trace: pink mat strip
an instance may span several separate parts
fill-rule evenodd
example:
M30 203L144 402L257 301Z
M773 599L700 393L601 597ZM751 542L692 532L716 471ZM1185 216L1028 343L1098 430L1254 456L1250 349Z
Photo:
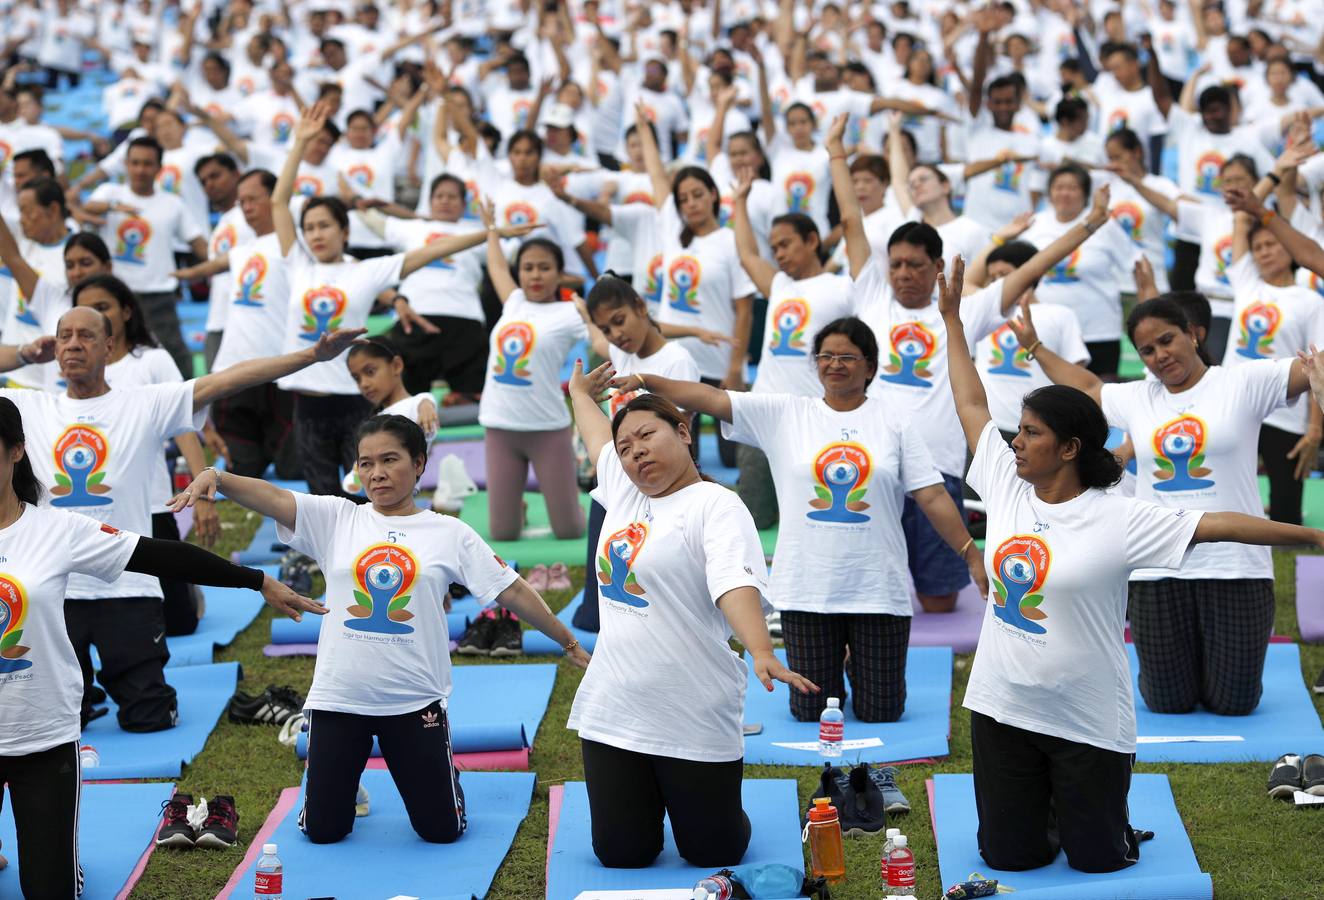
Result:
M300 787L290 787L282 791L275 806L259 830L252 838L243 859L218 895L216 900L228 900L236 889L240 888L244 876L260 855L262 845L269 840L279 825L297 804L301 791Z
M934 838L936 852L940 854L940 849L938 846L938 832L936 825L935 805L934 801L935 797L935 781L931 778L926 780L925 785L928 802L931 828Z
M554 840L559 826L559 818L563 801L564 785L552 785L549 790L549 833L547 849L547 857L545 869L545 884L550 882L550 862Z
M529 750L526 748L518 750L454 754L453 761L458 771L482 771L505 770L527 771L529 766ZM385 770L387 767L384 759L377 757L369 759L366 768L371 769Z

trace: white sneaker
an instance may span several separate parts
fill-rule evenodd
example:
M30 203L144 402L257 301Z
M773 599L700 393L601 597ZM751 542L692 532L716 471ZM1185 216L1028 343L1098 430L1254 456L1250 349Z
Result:
M453 454L448 454L441 459L438 469L438 483L433 495L431 505L434 510L445 514L458 515L462 509L465 498L477 493L477 486L467 472L461 459Z
M355 809L355 817L368 817L370 810L370 798L369 793L364 786L360 783L357 789Z

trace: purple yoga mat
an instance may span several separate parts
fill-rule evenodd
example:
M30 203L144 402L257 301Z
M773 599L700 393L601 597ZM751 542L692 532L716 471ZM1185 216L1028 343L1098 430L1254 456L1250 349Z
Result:
M1324 642L1324 556L1308 555L1297 555L1296 560L1296 608L1302 641L1316 643Z
M483 441L458 441L436 443L432 445L427 466L419 481L419 487L423 490L434 490L437 485L439 467L441 459L448 454L454 454L461 459L469 476L480 490L486 490L487 486L485 452ZM539 491L538 482L530 466L525 491Z
M192 527L194 515L194 511L192 507L188 507L183 510L173 514L181 537L186 540Z
M916 598L912 594L912 608L914 613L911 625L909 642L911 646L937 647L950 646L956 654L975 651L983 619L985 602L972 583L959 593L956 607L953 612L944 614L923 612Z

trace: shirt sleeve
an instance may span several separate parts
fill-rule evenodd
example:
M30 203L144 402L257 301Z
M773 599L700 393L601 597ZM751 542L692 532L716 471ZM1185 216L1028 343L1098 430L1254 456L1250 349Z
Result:
M615 505L626 501L633 495L638 493L638 489L625 473L614 444L609 442L602 449L596 462L597 486L590 492L590 496L606 509L610 510Z
M1147 390L1147 381L1126 383L1104 383L1100 390L1100 406L1108 423L1128 432L1132 430L1128 425L1130 412L1139 391Z
M936 484L942 484L944 479L937 469L926 444L914 428L909 418L895 420L894 427L900 450L900 481L905 491L910 492Z
M374 298L380 291L399 283L401 279L405 254L400 253L389 256L359 261L354 268L355 273L361 272L366 276L365 282L369 287Z
M1208 215L1203 204L1198 202L1178 199L1177 204L1177 217L1175 223L1179 236L1196 243L1202 240L1204 219Z
M1189 549L1197 526L1203 514L1199 511L1159 506L1149 502L1132 498L1118 498L1129 505L1126 541L1127 563L1130 568L1154 568L1179 569Z
M1261 419L1287 403L1287 391L1293 359L1276 359L1272 360L1255 360L1228 370L1231 374L1243 383L1238 393L1249 401L1256 417Z
M765 449L765 454L774 455L779 444L780 424L793 417L791 406L794 399L782 394L759 394L741 391L727 391L732 410L732 422L721 424L723 436L727 439Z
M323 496L292 492L296 502L295 528L291 531L277 522L277 538L295 550L313 558L325 569L329 565L337 521L341 512L352 511L353 503L347 499L335 496Z
M706 580L711 599L716 604L725 593L740 587L754 587L759 593L762 606L767 613L771 608L766 598L767 566L759 536L750 513L734 492L718 488L697 523L693 515L690 521L701 528Z
M461 532L458 542L458 562L461 581L482 606L488 605L518 578L518 574L487 545L472 527L461 521L456 521Z
M1014 454L991 419L986 425L976 446L966 480L989 507L999 503L1010 503L1016 492L1016 487L1020 480L1015 469Z
M880 323L884 320L889 288L883 264L875 254L871 256L857 277L853 280L851 288L852 302L856 315L877 332Z
M1260 281L1258 268L1255 264L1251 254L1248 251L1225 268L1225 274L1235 295L1239 297L1244 293L1256 290Z
M138 544L139 535L120 530L79 513L57 513L59 528L67 543L68 571L97 578L106 582L113 582L122 574Z
M206 407L195 411L194 404L195 379L190 381L170 384L156 384L130 389L135 400L141 398L150 404L150 418L153 429L163 436L177 434L190 430L199 430L204 427L207 415Z

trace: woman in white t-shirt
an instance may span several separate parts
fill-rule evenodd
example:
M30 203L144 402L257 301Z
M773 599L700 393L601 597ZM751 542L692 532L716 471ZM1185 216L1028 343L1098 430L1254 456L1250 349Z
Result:
M750 654L753 673L770 692L776 679L801 692L818 691L811 682L787 669L774 655L764 618L765 561L752 520L733 492L702 479L690 455L688 416L666 399L650 394L635 397L608 420L597 403L612 375L609 362L586 376L578 362L569 386L577 427L597 467L599 483L594 493L607 510L597 561L589 573L599 581L602 622L595 660L579 685L567 726L580 734L595 855L608 868L638 868L650 865L662 850L660 822L667 813L678 854L693 866L710 867L738 862L748 846L751 825L741 806L744 698L749 670L727 642L734 635ZM614 385L626 389L648 388L648 376L636 373Z
M306 795L300 825L313 844L343 840L354 827L357 786L376 736L416 832L425 842L450 843L459 838L466 828L465 802L452 761L447 704L452 689L449 638L443 600L451 582L463 583L480 602L507 607L564 647L568 658L583 668L589 657L541 599L469 526L455 517L417 508L413 495L427 460L427 444L419 425L399 415L377 415L360 423L355 434L357 469L367 488L368 503L287 491L262 480L207 470L189 486L193 498L223 494L229 499L277 522L279 539L316 560L327 577L328 617L321 630L317 663L305 707L310 722Z
M1155 286L1161 294L1168 291L1166 227L1171 218L1166 208L1155 206L1139 188L1158 193L1174 203L1181 193L1180 186L1166 177L1149 173L1145 167L1145 148L1139 136L1127 127L1111 132L1104 144L1110 169L1118 177L1111 183L1112 197L1110 212L1113 218L1149 261L1154 274ZM1190 202L1199 202L1197 198L1189 197Z
M1127 321L1128 335L1155 380L1104 385L1093 373L1070 364L1040 344L1028 308L1013 326L1021 343L1054 382L1079 388L1100 404L1109 423L1129 433L1137 452L1136 497L1170 508L1188 510L1235 509L1258 530L1265 522L1257 481L1257 444L1247 437L1258 434L1266 418L1310 387L1301 360L1262 359L1235 366L1214 366L1180 305L1162 297L1138 304ZM1129 598L1130 628L1139 661L1139 689L1149 709L1162 713L1186 713L1201 705L1217 715L1248 715L1261 698L1263 666L1274 619L1273 564L1269 550L1225 544L1195 550L1176 565L1138 567L1131 575Z
M782 193L784 211L808 214L823 234L829 230L828 211L831 190L829 157L826 147L815 140L818 125L814 113L807 104L797 102L788 107L784 115L785 132L775 131L768 136L768 152L772 169L772 182Z
M1128 818L1127 799L1136 744L1134 703L1124 643L1128 574L1143 567L1179 568L1198 542L1324 545L1324 533L1235 512L1207 512L1124 497L1110 490L1122 476L1122 464L1105 446L1109 428L1097 402L1099 394L1128 386L1102 384L1095 376L1032 344L1050 375L1070 368L1091 382L1093 395L1055 384L1026 395L1015 441L1008 448L992 421L960 320L960 265L950 285L942 284L940 303L947 332L950 382L961 425L974 456L968 477L988 510L986 561L992 586L964 704L970 710L979 850L987 863L995 869L1018 871L1049 865L1062 848L1071 867L1086 872L1113 872L1136 863L1140 845ZM1145 342L1150 357L1170 358L1172 342L1191 340L1165 332L1161 350ZM1181 632L1173 628L1164 639L1181 643ZM1222 543L1222 553L1240 547Z

